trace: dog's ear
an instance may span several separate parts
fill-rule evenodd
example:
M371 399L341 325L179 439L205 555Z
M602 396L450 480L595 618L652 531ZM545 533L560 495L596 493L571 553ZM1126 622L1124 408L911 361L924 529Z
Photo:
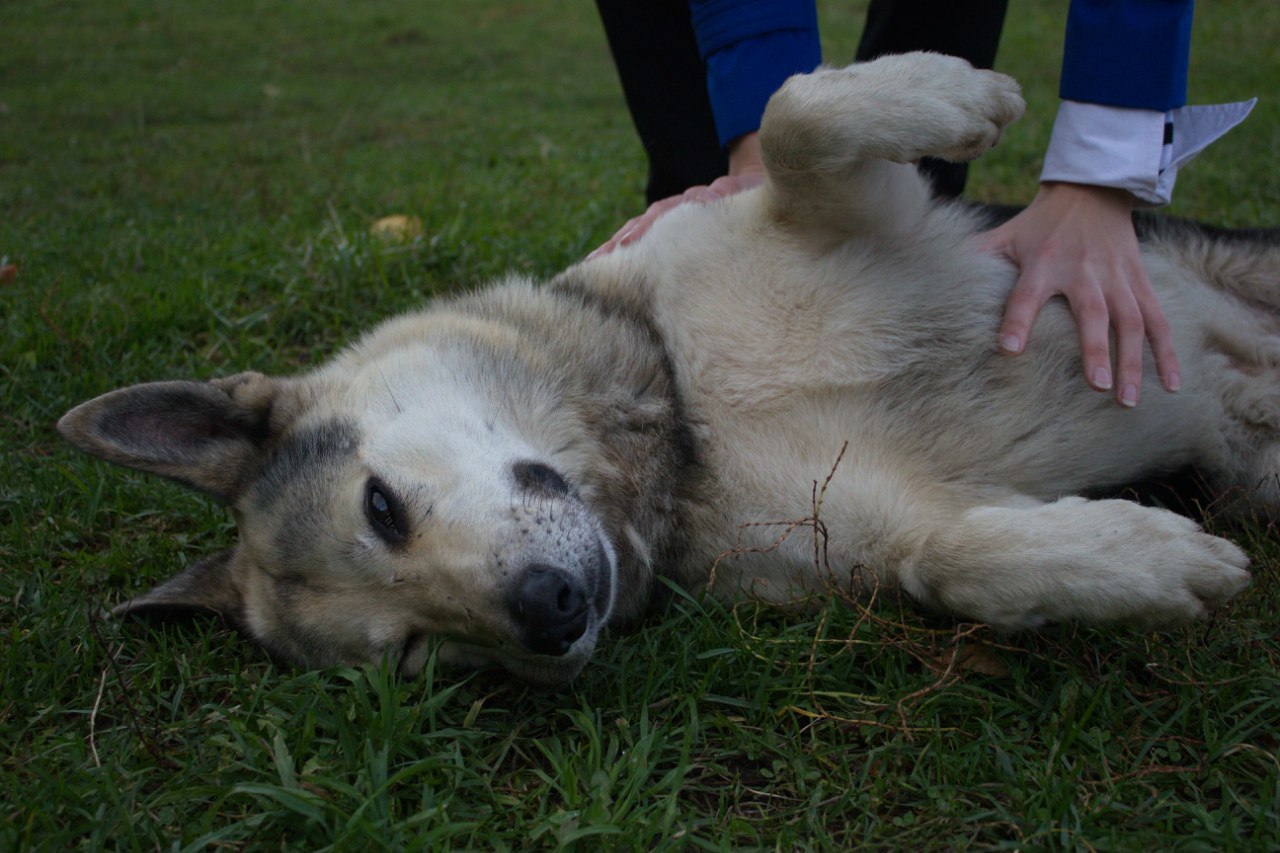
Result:
M184 381L150 383L118 389L75 407L60 419L57 426L62 435L79 449L113 463L165 476L205 492L228 504L250 483L273 433L272 410L284 382L255 373L244 373L207 383Z
M112 615L118 617L137 615L152 617L160 616L183 615L191 611L205 611L215 613L237 628L243 621L243 596L234 579L233 564L233 550L227 550L203 558L147 592L113 608Z

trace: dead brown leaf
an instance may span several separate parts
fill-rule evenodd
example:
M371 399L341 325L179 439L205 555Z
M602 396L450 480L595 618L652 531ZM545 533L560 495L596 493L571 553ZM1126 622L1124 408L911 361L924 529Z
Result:
M993 647L974 640L968 640L960 644L949 646L937 655L922 657L922 662L937 675L970 672L997 677L1008 677L1009 669L997 650Z

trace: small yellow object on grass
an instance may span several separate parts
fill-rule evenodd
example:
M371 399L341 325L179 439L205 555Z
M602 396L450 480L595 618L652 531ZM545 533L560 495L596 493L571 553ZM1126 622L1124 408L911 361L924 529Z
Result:
M381 218L374 222L370 228L370 233L380 239L390 242L408 242L423 234L423 223L419 218L405 215L393 215Z

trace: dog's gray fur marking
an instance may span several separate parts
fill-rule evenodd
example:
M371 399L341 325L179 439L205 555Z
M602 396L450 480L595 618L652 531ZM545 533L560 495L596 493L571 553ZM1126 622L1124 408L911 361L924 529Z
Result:
M620 452L627 456L625 470L644 473L644 477L633 477L629 495L621 482L600 483L609 490L605 504L635 506L628 516L631 528L640 533L645 553L641 554L627 536L616 542L624 578L621 587L643 589L645 596L615 603L615 624L629 626L646 610L650 596L665 589L652 580L677 565L688 550L677 506L695 501L707 485L708 476L699 459L695 439L679 391L680 385L662 335L655 325L650 308L636 296L651 291L640 279L629 282L620 289L603 292L592 288L592 281L574 269L555 278L546 288L551 294L579 301L583 308L607 320L624 324L646 340L651 370L644 384L633 389L634 406L620 435L616 423L605 420L595 423L600 442L610 442L621 436L630 446ZM625 577L629 566L635 577Z
M794 78L771 100L761 129L766 185L712 205L682 205L658 221L643 241L573 267L540 289L517 277L387 322L315 372L284 380L250 373L206 383L164 383L125 388L71 410L58 425L71 442L105 459L183 481L229 505L241 532L235 550L192 567L123 606L119 613L201 606L224 614L278 656L309 665L390 658L407 675L422 669L437 637L442 661L469 666L497 664L530 681L561 683L587 663L604 625L634 624L667 577L682 585L714 592L783 601L836 584L873 583L902 590L924 605L1012 630L1070 619L1167 627L1201 617L1247 585L1246 556L1234 545L1163 509L1079 496L1190 466L1238 509L1275 517L1280 498L1280 246L1267 234L1248 238L1140 219L1146 266L1172 327L1184 374L1179 394L1160 391L1149 358L1141 406L1127 411L1083 384L1075 324L1062 304L1042 310L1027 353L1012 359L995 353L997 322L1016 272L1005 260L977 252L973 239L999 211L935 202L910 162L928 154L966 160L989 148L1023 107L1014 81L947 57L918 53ZM820 482L829 566L814 564L812 536L777 537L781 526L809 518Z
M255 507L261 511L270 512L287 488L300 481L322 477L328 466L341 465L354 458L359 442L359 429L348 419L336 418L331 420L307 426L286 436L273 448L252 488Z
M273 576L278 586L287 577L297 586L307 586L305 566L297 566L311 551L316 538L330 535L326 528L324 498L330 477L354 464L359 443L359 429L349 419L337 418L301 428L286 435L271 449L250 492L252 512L280 522L273 537L276 555L281 565L289 568L282 574Z

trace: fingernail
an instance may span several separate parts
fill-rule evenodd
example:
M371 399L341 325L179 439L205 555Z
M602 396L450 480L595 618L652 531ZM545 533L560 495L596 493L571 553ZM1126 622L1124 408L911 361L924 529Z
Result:
M1002 338L999 343L1000 348L1007 353L1016 354L1021 352L1022 348L1022 340L1017 336L1013 335L1009 335Z
M1180 390L1180 375L1176 371L1167 376L1166 387L1168 391L1173 392Z
M1093 372L1093 381L1094 387L1100 390L1109 390L1112 385L1111 374L1109 368L1099 368Z
M1138 396L1138 390L1136 386L1132 384L1128 384L1123 387L1120 396L1119 401L1123 406L1131 408L1137 406Z

